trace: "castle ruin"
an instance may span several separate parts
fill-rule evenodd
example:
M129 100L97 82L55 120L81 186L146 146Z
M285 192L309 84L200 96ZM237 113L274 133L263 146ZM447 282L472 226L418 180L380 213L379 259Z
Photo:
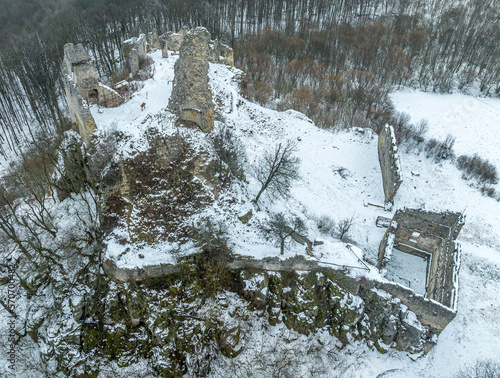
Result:
M464 223L462 214L451 212L438 213L421 210L405 209L397 211L380 244L377 267L382 270L390 264L393 253L400 253L409 254L421 259L424 263L425 269L423 280L424 284L424 296L445 306L455 312L458 295L458 278L460 255L460 250L455 241Z
M64 53L63 76L64 86L68 108L71 120L78 125L79 132L84 142L87 143L90 136L96 127L95 121L89 109L89 105L94 104L105 107L115 107L122 104L124 100L117 92L99 82L98 75L93 61L81 44L76 45L69 43L64 46Z
M141 60L145 58L148 51L148 43L146 35L142 34L138 37L135 37L130 39L123 42L122 47L122 51L124 59L124 66L129 72L131 78L137 75L139 71L140 67Z

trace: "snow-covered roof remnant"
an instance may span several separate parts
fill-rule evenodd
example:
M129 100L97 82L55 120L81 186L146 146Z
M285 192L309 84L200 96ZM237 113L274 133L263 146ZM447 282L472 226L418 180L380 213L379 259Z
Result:
M402 182L401 168L395 136L393 127L386 124L382 129L379 135L378 142L378 149L379 161L382 175L386 207L390 208L394 203L394 198Z
M456 311L456 303L458 279L458 272L460 257L460 253L455 241L464 223L463 214L452 212L439 213L420 210L405 209L398 210L394 216L394 224L389 227L380 245L378 260L378 268L382 269L389 263L391 250L396 247L399 251L421 257L427 260L427 271L425 296L440 303L453 311Z

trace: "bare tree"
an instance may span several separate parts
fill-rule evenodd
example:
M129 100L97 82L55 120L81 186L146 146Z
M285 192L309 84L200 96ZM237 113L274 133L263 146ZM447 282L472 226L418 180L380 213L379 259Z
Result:
M354 220L354 216L353 214L351 218L345 218L340 220L337 225L336 230L338 237L340 240L344 240L344 239L349 232Z
M288 240L292 235L297 234L303 233L305 231L305 227L304 223L300 218L296 217L292 219L287 218L283 213L277 213L272 215L270 219L262 226L262 231L275 241L276 245L280 247L280 254L283 255L285 246Z
M293 154L296 152L296 145L293 141L289 140L284 143L279 143L272 152L267 151L255 170L255 176L262 185L260 190L253 202L258 203L260 197L265 190L270 189L269 193L271 197L288 197L291 182L299 177L299 171L300 159Z
M222 186L223 186L230 182L231 178L235 177L240 180L244 178L244 172L242 164L244 153L241 144L231 129L225 126L220 128L218 132L214 134L212 138L215 154L215 158L213 164L213 169L219 176Z
M455 377L458 378L496 378L500 377L500 362L493 360L479 360L473 365L467 365L459 371Z

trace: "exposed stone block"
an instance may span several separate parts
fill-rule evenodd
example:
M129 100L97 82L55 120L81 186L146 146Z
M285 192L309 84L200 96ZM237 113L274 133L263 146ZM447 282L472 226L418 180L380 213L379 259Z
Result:
M117 107L124 103L124 98L117 92L113 89L100 83L97 88L98 94L98 102L99 106L107 107L109 108L113 107Z
M233 67L234 65L234 54L233 49L228 46L221 43L217 40L211 42L209 46L210 50L208 59L210 63L215 63L224 64Z
M69 43L64 46L63 80L70 119L77 124L79 133L86 144L96 127L96 124L88 105L95 104L106 107L115 107L121 105L124 101L123 97L119 95L116 91L100 83L96 69L92 60L81 44L76 45Z
M130 39L123 42L122 47L122 52L125 59L126 64L130 71L130 76L135 76L139 72L140 60L146 57L147 51L147 37L142 33L139 37L135 37Z

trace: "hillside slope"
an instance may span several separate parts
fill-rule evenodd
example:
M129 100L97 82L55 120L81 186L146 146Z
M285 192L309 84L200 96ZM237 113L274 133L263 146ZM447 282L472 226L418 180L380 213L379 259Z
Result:
M354 221L349 237L368 261L374 262L383 230L375 226L375 217L392 215L378 208L366 204L383 204L383 192L377 157L376 136L369 130L357 129L336 134L319 129L302 114L290 111L280 113L246 101L238 93L237 79L239 71L219 65L210 65L210 74L215 102L224 122L216 122L216 127L228 126L242 142L246 156L245 173L247 182L235 182L228 191L222 191L212 204L193 216L191 221L195 222L205 215L219 220L227 226L229 245L234 253L260 258L279 255L279 248L264 239L258 225L268 219L270 212L282 212L299 217L305 222L310 240L321 239L325 244L314 249L313 254L321 261L344 264L357 262L335 237L321 234L316 221L322 214L338 220L353 217ZM499 204L492 198L484 197L475 189L468 186L455 166L446 161L436 164L422 155L401 153L404 182L395 200L396 208L409 207L440 211L444 210L465 211L466 223L458 240L462 243L463 257L460 281L461 285L457 318L443 332L436 347L427 355L415 361L410 360L404 353L393 351L383 355L355 342L334 358L343 360L328 375L361 377L374 376L387 372L382 376L429 376L430 372L439 377L450 376L465 363L481 358L494 358L500 345L498 316L500 263L500 221ZM116 109L92 109L102 135L116 130L128 135L127 143L120 148L121 157L125 157L148 148L146 131L153 126L169 136L179 132L191 140L204 144L202 134L196 130L177 129L166 107L171 90L175 55L163 60L158 51L152 54L157 69L154 78L147 81L129 102ZM252 201L260 188L251 171L265 151L289 138L297 142L297 154L301 160L301 179L293 183L290 199L273 201L266 197L260 202L260 212ZM180 246L167 241L160 244L122 244L117 239L127 235L122 229L107 239L107 256L115 260L118 266L131 267L175 261L178 256L196 252L196 248L190 243ZM251 360L257 346L273 335L280 344L281 329L254 329L247 341L246 350L235 359L242 362ZM467 125L459 125L463 117L452 124L430 124L430 133L446 132L469 141L469 148L461 147L465 151L473 151L470 141L463 132ZM314 337L292 336L294 340L288 347L298 349L314 343ZM283 258L305 253L303 245L294 244L287 249ZM495 134L486 141L493 152L500 143ZM254 213L249 223L243 224L238 218L250 212ZM403 103L406 94L400 94L396 106L398 110L405 110ZM221 361L221 373L231 365L228 361ZM324 355L324 366L336 366ZM466 108L470 118L476 117L472 108ZM146 101L146 112L141 112L139 105ZM499 101L487 100L499 108ZM421 94L422 101L433 95ZM420 110L419 116L426 117L425 110ZM493 160L495 156L485 155Z

